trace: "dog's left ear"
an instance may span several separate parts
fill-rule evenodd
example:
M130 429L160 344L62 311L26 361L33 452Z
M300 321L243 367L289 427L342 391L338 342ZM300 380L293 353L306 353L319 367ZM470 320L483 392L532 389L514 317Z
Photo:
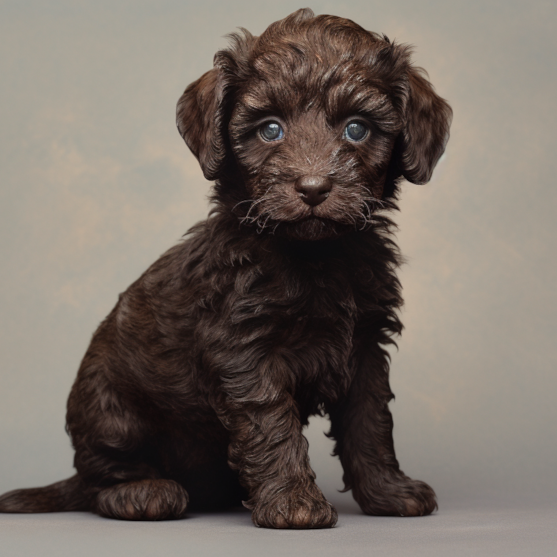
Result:
M408 87L404 113L404 126L399 139L399 159L398 163L403 176L409 181L415 184L425 184L430 180L434 169L439 159L443 153L449 137L449 131L452 118L452 110L446 101L437 95L429 82L422 74L422 70L408 66Z

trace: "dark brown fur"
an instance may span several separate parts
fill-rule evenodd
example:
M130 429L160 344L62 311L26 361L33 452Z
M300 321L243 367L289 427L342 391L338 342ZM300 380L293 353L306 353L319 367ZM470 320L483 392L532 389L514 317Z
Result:
M451 110L410 60L410 50L347 20L301 10L270 26L259 38L247 33L232 36L232 47L217 53L214 68L188 87L178 103L178 128L209 180L215 180L211 217L193 227L183 242L169 250L120 296L118 304L97 330L82 363L68 401L67 428L74 446L77 476L45 488L13 491L0 498L0 512L39 512L88 509L104 516L132 520L151 520L183 517L187 509L225 508L245 501L257 526L279 528L333 527L338 515L316 486L302 430L311 415L328 413L346 484L365 513L376 515L426 515L436 508L435 494L427 484L407 478L400 469L393 450L388 355L385 348L402 329L397 312L403 302L395 272L401 258L391 236L393 225L384 212L394 209L401 178L416 183L427 183L448 139ZM303 201L300 188L315 180L331 189L326 200L314 206ZM370 135L358 144L347 140L342 131L354 116L367 125ZM282 123L286 135L278 142L264 142L259 130L268 119Z

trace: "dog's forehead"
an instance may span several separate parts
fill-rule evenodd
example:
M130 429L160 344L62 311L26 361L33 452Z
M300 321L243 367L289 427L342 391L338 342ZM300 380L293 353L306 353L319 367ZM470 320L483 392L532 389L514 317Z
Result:
M306 37L298 38L293 36L286 40L267 43L265 49L255 48L250 61L250 65L254 74L263 79L281 78L285 82L293 81L299 86L316 81L321 81L345 74L364 74L372 72L372 65L368 62L371 54L370 49L356 48L349 43L342 47L337 44L329 44L325 41L311 41Z
M306 49L302 52L294 48L290 50L283 48L256 57L252 61L252 72L244 84L237 98L238 104L261 113L280 113L286 117L310 110L323 110L332 118L348 113L363 112L370 113L391 108L387 85L366 61L354 56L349 52L328 51L322 48Z
M327 16L314 18L287 29L273 24L252 43L247 63L244 67L249 67L249 71L245 73L243 83L236 100L251 110L277 112L297 112L311 107L324 109L333 118L339 111L370 112L377 106L385 107L389 102L391 75L385 75L385 64L378 64L379 53L390 50L392 46L387 39L376 34L366 31L349 20Z

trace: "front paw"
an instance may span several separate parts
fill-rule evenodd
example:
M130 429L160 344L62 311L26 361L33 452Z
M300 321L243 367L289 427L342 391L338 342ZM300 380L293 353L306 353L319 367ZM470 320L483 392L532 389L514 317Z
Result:
M253 508L252 519L255 525L259 527L282 529L290 528L295 529L331 528L335 526L338 518L337 511L325 498L317 486L313 484L310 488L306 487L280 488L276 491L259 500Z
M435 493L431 487L424 482L412 479L401 473L394 475L390 475L374 482L353 490L354 497L365 514L380 516L422 516L429 515L438 508Z

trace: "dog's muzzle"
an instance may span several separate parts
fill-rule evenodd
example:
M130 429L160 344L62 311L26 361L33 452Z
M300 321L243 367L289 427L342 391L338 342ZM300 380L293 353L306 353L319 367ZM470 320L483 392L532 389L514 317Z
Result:
M300 195L303 202L313 207L319 205L327 199L332 188L332 182L327 176L304 176L297 179L295 183L295 189Z

